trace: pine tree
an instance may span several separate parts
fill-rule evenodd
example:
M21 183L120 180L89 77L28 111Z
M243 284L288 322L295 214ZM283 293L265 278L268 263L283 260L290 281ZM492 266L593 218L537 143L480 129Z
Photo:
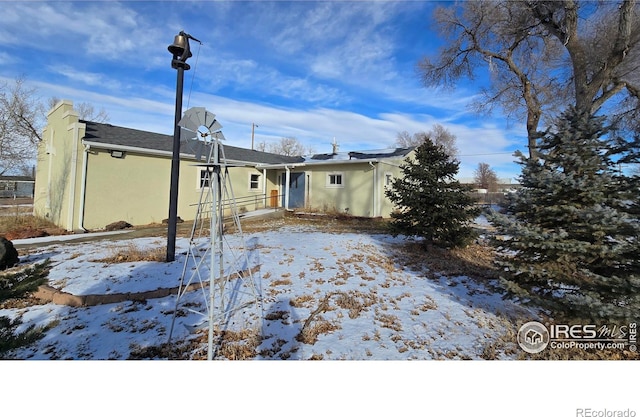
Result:
M391 226L392 234L423 237L426 244L433 244L444 247L464 246L475 236L470 222L480 213L470 192L471 188L461 184L454 177L458 172L459 162L451 158L441 146L436 145L429 139L415 149L414 158L408 157L401 166L402 176L395 179L385 193L398 209L391 214L392 220Z
M501 234L508 236L506 240L498 242L498 263L505 271L504 283L512 294L568 317L593 320L618 320L637 319L640 308L640 261L638 254L640 223L621 207L625 206L624 199L629 197L627 181L622 181L611 158L614 141L607 136L603 117L579 114L573 109L568 109L558 121L555 133L547 133L541 140L538 160L519 155L523 168L521 178L522 189L511 197L506 215L494 213L491 220Z
M7 300L25 298L39 286L45 283L51 266L50 259L30 267L16 273L3 273L0 277L0 305ZM0 360L5 353L13 349L30 344L44 335L44 329L31 325L19 332L18 328L22 325L22 321L20 317L13 319L6 316L0 316Z

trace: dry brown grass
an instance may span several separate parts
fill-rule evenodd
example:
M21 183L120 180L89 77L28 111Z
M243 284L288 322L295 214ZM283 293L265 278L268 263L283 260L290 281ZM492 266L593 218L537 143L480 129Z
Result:
M494 265L495 252L492 247L480 244L472 244L466 247L448 249L431 246L426 246L420 243L408 242L395 252L396 260L407 267L420 271L426 267L431 274L441 274L447 276L459 276L463 275L471 277L492 279L497 278L497 271Z
M307 214L299 211L294 213L286 213L285 218L278 221L278 224L285 225L310 226L312 227L317 226L333 233L384 233L388 232L388 219L362 217L353 216L342 213L337 213Z
M341 295L341 293L333 292L332 293L326 294L320 301L317 308L311 312L309 316L305 321L300 332L296 337L297 341L308 344L314 344L317 340L317 338L320 334L332 332L340 327L324 319L319 313L325 312L330 310L329 302L332 297Z
M68 234L65 230L58 227L56 225L45 219L31 215L19 214L20 215L0 216L0 234L9 240L22 239L55 235L59 235Z
M391 329L397 332L402 332L402 326L397 316L390 314L386 314L376 311L375 320L379 322L382 327Z
M277 286L285 286L292 285L292 281L290 279L286 278L285 279L281 279L275 280L271 282L270 286L274 287Z
M436 310L438 307L434 300L430 297L427 295L425 296L426 300L424 302L417 306L417 307L420 311L425 312L429 310Z
M225 331L219 332L219 348L217 351L218 355L230 360L243 360L252 359L256 357L258 353L256 349L260 345L262 338L258 329L245 329L237 332L231 331Z
M254 358L258 355L257 348L262 341L262 337L260 333L259 329L245 329L237 331L222 331L219 329L214 329L214 358L225 358L229 360L249 360ZM198 337L194 338L183 344L164 344L159 346L140 349L132 349L131 359L157 358L180 359L207 360L208 331L204 330L199 332Z
M341 308L347 309L349 318L354 319L358 317L372 306L379 302L378 296L374 293L363 293L356 291L352 291L348 293L339 293L335 301L336 305Z
M299 342L307 344L315 344L317 340L319 335L323 334L330 333L340 328L337 324L332 323L321 317L317 317L319 318L310 325L304 328L303 329L296 338Z
M315 299L316 298L310 295L302 295L294 298L289 301L289 303L292 307L299 308L310 308L310 303L312 303Z
M105 258L93 260L95 262L102 262L110 264L132 262L139 262L143 261L148 262L166 262L166 248L162 246L149 249L142 249L133 242L129 242L126 246L111 249L109 255Z
M290 313L287 311L279 310L277 311L273 311L266 314L265 313L264 319L273 321L276 320L285 320L289 317Z

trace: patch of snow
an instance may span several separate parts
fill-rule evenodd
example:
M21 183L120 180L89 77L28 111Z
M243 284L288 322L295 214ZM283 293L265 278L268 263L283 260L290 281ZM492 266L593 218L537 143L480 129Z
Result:
M329 234L313 227L287 226L271 231L245 234L250 265L260 267L253 277L263 299L261 313L249 307L237 314L229 324L229 330L257 329L262 335L262 341L256 359L393 359L482 359L485 346L500 338L507 331L506 322L516 316L531 316L531 312L504 299L491 283L483 284L465 276L446 278L405 267L401 261L405 241L400 237L351 233ZM40 341L12 353L15 359L126 359L135 348L159 345L167 341L176 300L175 295L141 302L126 302L79 308L49 304L2 311L4 315L23 318L23 326L55 324ZM62 291L77 295L139 292L178 286L189 243L187 238L177 239L176 262L137 262L109 264L102 261L120 247L133 244L142 249L162 247L165 243L161 238L138 238L125 241L65 242L44 246L21 258L27 264L50 258L53 264L48 284ZM190 330L203 323L203 316L196 311L204 302L202 291L186 293L183 300L197 308L182 311L177 319L172 339L178 341L194 337ZM309 319L309 325L326 324L328 330L319 332L315 342L303 343L295 339ZM514 352L497 352L497 358L515 358ZM310 320L325 298L327 307Z

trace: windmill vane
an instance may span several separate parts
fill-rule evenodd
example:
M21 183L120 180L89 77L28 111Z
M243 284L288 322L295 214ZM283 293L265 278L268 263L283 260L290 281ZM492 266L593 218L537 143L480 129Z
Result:
M213 136L218 139L225 139L221 132L222 126L216 119L215 114L209 112L203 107L194 107L187 110L178 124L181 128L181 142L185 144L185 152L193 154L196 159L200 160L207 153L205 148L208 137ZM206 130L204 133L202 130Z

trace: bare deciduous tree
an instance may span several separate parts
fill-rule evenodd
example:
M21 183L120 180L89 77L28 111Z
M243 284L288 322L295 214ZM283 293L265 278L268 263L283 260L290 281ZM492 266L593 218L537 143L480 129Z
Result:
M574 105L579 109L595 113L606 104L611 104L612 121L626 122L628 127L638 130L640 126L640 83L637 69L640 65L640 20L636 0L624 0L617 2L578 2L574 0L542 1L478 0L437 8L434 15L446 45L435 58L426 57L417 64L425 85L453 86L462 78L473 79L485 67L490 75L490 85L482 91L481 98L472 105L479 111L489 111L499 105L511 118L525 119L530 157L534 156L541 122L550 122L566 105Z
M486 163L479 163L478 166L474 172L474 179L475 183L479 188L488 190L490 192L497 192L498 178L494 170Z
M443 126L436 123L433 127L428 133L435 144L443 147L445 151L451 158L455 158L458 153L458 150L456 146L456 136Z
M262 152L267 152L266 148L267 146L266 142L264 141L260 142L255 145L255 150Z
M418 136L418 134L411 135L408 131L397 132L396 139L396 144L397 146L406 148L419 146L422 143L423 139Z
M34 160L38 144L41 139L41 133L44 122L44 109L35 96L35 89L26 87L24 78L18 78L13 85L6 83L0 84L0 175L10 172L28 172Z
M277 154L287 156L299 156L303 155L307 153L311 153L314 151L310 148L306 148L297 138L293 137L282 137L279 142L267 144L263 142L263 143L258 144L257 149L259 150Z
M443 126L439 124L435 124L431 130L426 132L417 132L412 135L406 131L399 132L396 137L396 142L397 146L408 148L409 147L418 147L428 139L432 141L435 144L443 147L446 153L453 158L458 154L458 150L456 146L456 136Z
M100 123L104 123L108 122L110 118L108 112L102 107L97 113L93 105L86 102L74 103L74 109L78 114L80 120L90 121ZM49 108L52 108L61 100L57 97L51 97L48 102L49 104Z
M0 175L7 173L18 173L31 172L31 168L35 162L38 143L42 140L41 133L46 121L46 116L48 109L52 108L60 99L53 97L45 103L38 98L36 89L27 85L24 77L19 77L12 83L0 83ZM74 106L79 115L80 119L99 122L105 122L110 119L105 109L101 109L98 113L90 103L79 103Z

